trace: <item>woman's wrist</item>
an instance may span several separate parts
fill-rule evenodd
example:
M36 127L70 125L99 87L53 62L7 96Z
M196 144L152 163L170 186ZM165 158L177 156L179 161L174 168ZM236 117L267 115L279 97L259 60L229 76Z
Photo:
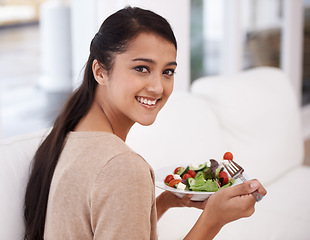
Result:
M210 207L206 207L203 211L198 220L194 226L185 238L186 239L199 239L210 240L214 238L224 225L216 216ZM178 207L182 207L182 201L170 192L166 191L159 195L156 199L157 213L157 219L158 221L169 208Z
M210 216L207 209L205 209L202 213L197 221L191 230L184 239L184 240L191 239L197 239L197 240L201 239L206 240L210 240L214 238L218 233L224 225L218 222Z
M166 191L163 191L156 199L157 217L158 221L162 215L168 210L171 208L175 207L179 207L177 199L178 200L176 196L170 192Z
M169 208L170 207L166 206L165 196L165 192L161 193L156 199L156 203L157 215L157 222L161 217Z

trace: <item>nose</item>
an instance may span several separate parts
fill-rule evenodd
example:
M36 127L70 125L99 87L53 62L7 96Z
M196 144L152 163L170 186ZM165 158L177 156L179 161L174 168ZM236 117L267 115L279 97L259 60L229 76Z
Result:
M148 83L147 87L147 91L151 92L155 94L162 94L164 89L162 81L162 76L156 75L157 76L153 76Z

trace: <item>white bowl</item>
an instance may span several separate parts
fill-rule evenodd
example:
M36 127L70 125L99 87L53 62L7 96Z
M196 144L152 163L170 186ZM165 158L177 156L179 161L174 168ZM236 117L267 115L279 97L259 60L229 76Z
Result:
M193 201L203 201L210 197L214 192L199 192L195 191L181 190L170 187L166 185L164 181L167 175L172 174L174 170L176 167L183 166L187 166L182 164L183 165L175 165L156 170L154 171L155 175L155 186L164 190L170 191L180 198L183 198L186 194L190 194L193 195L191 199Z

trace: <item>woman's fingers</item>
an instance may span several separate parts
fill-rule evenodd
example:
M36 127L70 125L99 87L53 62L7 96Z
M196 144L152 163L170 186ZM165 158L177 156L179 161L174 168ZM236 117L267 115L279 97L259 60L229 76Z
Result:
M192 201L191 199L193 195L191 194L186 194L182 199L182 203L184 207L192 207L200 209L204 210L202 209L204 209L207 202L207 200L203 201Z
M245 195L247 195L257 190L259 190L257 191L263 195L263 196L267 194L267 192L266 190L261 184L258 180L254 179L252 180L246 181L241 184L236 185L225 189L228 196L233 197Z
M264 196L267 194L267 191L258 180L254 179L249 181L251 181L251 185L253 180L255 182L258 184L258 185L256 189L257 191L258 189L258 192Z

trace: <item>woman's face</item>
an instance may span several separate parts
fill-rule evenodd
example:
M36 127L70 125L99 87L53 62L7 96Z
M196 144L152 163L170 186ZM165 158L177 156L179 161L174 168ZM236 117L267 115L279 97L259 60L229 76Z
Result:
M120 124L132 124L137 122L143 125L149 125L154 122L159 111L164 106L173 90L174 78L174 72L176 68L176 51L175 47L172 43L157 35L150 33L142 33L133 39L124 53L116 54L113 67L108 75L103 88L103 100L101 103L106 114L112 123L116 121Z

